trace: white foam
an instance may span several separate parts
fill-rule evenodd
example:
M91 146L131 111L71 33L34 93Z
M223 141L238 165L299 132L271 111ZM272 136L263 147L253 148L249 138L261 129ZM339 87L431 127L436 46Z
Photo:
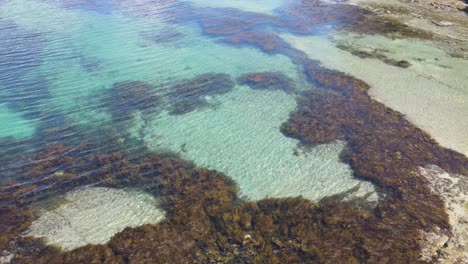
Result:
M59 246L66 250L71 250L89 244L104 244L108 242L112 236L127 227L134 227L149 223L155 224L162 220L165 215L164 211L158 207L158 201L150 194L135 190L126 190L95 187L84 187L79 189L72 191L62 197L66 201L57 208L53 210L44 212L38 219L33 222L26 234L27 236L42 237L46 237L48 244L54 244Z

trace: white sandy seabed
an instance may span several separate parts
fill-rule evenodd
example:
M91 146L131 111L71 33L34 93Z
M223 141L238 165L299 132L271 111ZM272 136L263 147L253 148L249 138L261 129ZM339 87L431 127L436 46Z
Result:
M62 203L56 208L52 210L45 210L39 218L34 221L25 235L37 237L46 237L47 244L60 246L64 250L71 250L89 244L104 244L108 242L113 235L121 231L127 227L134 227L146 224L154 224L159 222L164 219L165 215L164 211L158 207L158 201L150 194L135 190L127 190L96 187L83 187L70 192L61 197L55 198Z

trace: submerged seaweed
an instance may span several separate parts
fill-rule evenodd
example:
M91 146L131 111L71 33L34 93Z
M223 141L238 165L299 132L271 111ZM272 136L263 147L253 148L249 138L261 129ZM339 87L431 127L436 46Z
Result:
M390 58L389 58L384 54L378 50L374 50L371 52L357 49L349 45L345 45L341 44L336 46L338 47L337 48L341 49L350 53L355 56L357 56L363 59L372 58L377 59L389 65L395 66L403 68L407 68L411 66L411 65L408 61L404 60L397 60Z
M369 243L364 243L370 262L380 262L391 259L417 261L419 257L418 230L434 231L439 229L450 230L443 202L438 196L431 192L426 179L418 173L418 166L436 164L450 172L468 175L468 160L463 155L439 146L431 137L410 123L399 113L370 98L367 94L369 86L362 81L341 73L321 67L315 62L310 62L305 69L309 79L324 88L306 92L300 100L298 110L291 115L290 119L282 128L283 133L300 140L306 144L315 144L329 142L336 139L342 139L348 142L349 150L341 156L344 161L350 164L356 177L372 181L376 185L382 187L388 197L376 207L374 218L367 223L363 233ZM387 248L374 248L371 244L376 242L372 232L378 232L381 239L394 242Z
M328 5L314 1L300 1L279 20L263 15L258 19L243 20L243 16L219 17L201 21L205 33L222 37L225 42L255 46L271 54L283 54L302 67L309 80L320 88L303 93L298 100L298 108L281 129L285 135L299 139L305 145L324 143L339 139L348 141L348 148L341 155L342 160L351 166L356 177L373 182L386 196L375 208L369 211L332 198L324 199L318 204L302 198L266 199L255 202L246 202L238 198L236 184L224 174L198 167L175 156L149 155L142 151L135 157L121 152L114 140L104 140L100 137L72 145L60 144L68 135L66 128L44 131L46 146L40 153L22 158L31 160L28 170L19 179L0 185L0 249L13 253L13 263L264 263L420 263L420 243L421 231L434 232L440 230L451 231L442 199L431 191L427 179L419 173L418 166L434 164L451 173L468 175L468 160L463 155L441 147L427 134L414 126L399 113L372 99L367 93L369 86L363 81L339 72L324 68L317 62L308 60L304 54L290 47L276 35L257 30L265 25L291 30L297 34L312 34L317 25L338 21L336 27L371 33L400 33L407 36L430 37L397 24L379 21L357 7ZM117 234L105 245L89 245L67 252L48 246L40 239L21 236L35 218L32 208L37 203L86 185L92 185L110 188L138 188L159 197L168 219L156 224L149 224L134 228L128 228ZM163 98L171 103L170 109L173 114L187 113L205 105L207 96L224 94L232 90L235 84L227 74L205 74L173 85ZM115 84L109 91L106 106L115 121L126 120L136 111L154 113L163 99L153 86L143 82L129 81ZM238 81L253 88L292 91L294 86L282 73L251 73L241 77ZM372 24L363 28L361 23Z
M188 80L183 80L170 87L165 96L169 101L170 105L169 109L169 113L175 115L182 115L204 107L208 105L206 98L210 96L221 95L229 92L234 88L235 83L228 74L221 73L209 73L205 74L202 74Z
M251 73L240 76L237 80L239 84L243 85L247 85L253 89L268 90L272 91L275 90L282 90L287 93L291 93L295 92L295 85L292 79L280 72L263 72L259 73Z
M114 84L110 90L108 95L104 97L104 105L110 112L115 121L119 121L128 120L135 111L140 111L145 114L153 113L157 111L160 104L161 98L156 92L156 87L141 81L126 81L124 82L119 82Z

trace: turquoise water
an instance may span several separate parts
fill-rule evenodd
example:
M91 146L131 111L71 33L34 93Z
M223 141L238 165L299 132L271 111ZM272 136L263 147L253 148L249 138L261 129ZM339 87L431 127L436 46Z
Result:
M47 44L41 54L41 63L22 78L32 79L38 76L46 76L49 95L47 102L38 106L41 111L58 111L64 115L67 121L88 130L114 127L112 117L102 105L102 99L114 83L131 80L143 81L151 85L163 95L168 84L212 72L229 74L233 80L246 73L280 71L290 77L303 90L303 82L299 67L284 55L270 55L251 47L237 47L224 44L204 35L199 27L193 23L174 24L166 22L164 16L138 17L130 16L120 9L108 14L77 8L65 9L46 1L11 1L3 4L0 12L3 18L13 22L24 30L40 34L46 39ZM338 155L344 146L342 142L309 150L300 155L293 155L299 142L281 135L279 128L296 106L294 95L281 92L254 91L247 87L236 86L232 92L212 98L213 108L203 109L179 116L167 115L167 110L144 121L148 124L138 124L138 118L125 125L130 134L122 133L122 137L136 138L155 152L162 150L180 151L180 146L185 144L189 150L181 156L200 165L221 171L231 176L239 184L242 194L251 199L270 197L304 196L313 199L344 191L360 182L354 179L348 166L338 160ZM34 120L21 120L21 114L6 112L4 122L13 124L17 129L7 131L19 139L34 135ZM201 6L229 7L254 9L261 6L274 8L282 5L277 1L270 6L263 3L251 6L246 1L235 4L208 1ZM154 36L167 29L181 35L168 43L157 43ZM365 190L373 190L369 184Z
M296 99L300 92L316 88L305 80L301 68L290 54L300 53L323 62L325 66L356 75L375 87L387 88L375 78L365 79L371 67L373 76L387 72L390 79L400 75L415 83L414 87L436 87L441 84L459 91L452 105L458 109L458 113L466 113L466 88L461 85L467 79L446 78L439 67L416 66L412 71L391 68L378 62L371 65L347 54L341 54L335 46L340 41L355 41L360 37L344 35L339 39L319 33L313 36L291 35L270 25L263 28L268 32L279 31L277 38L295 48L294 52L269 52L255 45L229 44L219 35L209 35L192 16L198 12L205 17L215 15L219 12L251 12L264 16L276 16L289 3L281 0L241 1L113 1L97 4L92 1L28 0L0 1L0 69L0 144L4 144L3 152L21 156L45 146L44 137L50 129L72 129L61 140L66 144L92 142L104 134L116 139L114 143L104 142L117 148L144 148L150 153L172 152L198 165L224 173L235 181L243 199L250 200L299 196L316 201L324 197L344 192L356 186L360 186L357 197L373 193L369 199L376 201L375 187L371 183L356 179L348 165L340 161L340 154L346 147L345 141L306 147L280 133L280 128L297 106ZM159 221L164 215L162 211L149 212L142 221L135 221L135 214L118 215L122 220L117 227L97 238L83 239L78 235L64 242L59 238L70 232L96 230L81 221L74 222L75 227L57 234L46 222L58 212L63 215L78 214L83 206L78 204L43 214L30 233L39 236L49 236L50 240L70 249L88 243L105 243L111 235L127 226ZM452 148L465 147L457 142L468 142L461 138L466 124L454 124L460 115L446 119L442 116L418 116L421 110L403 106L389 96L376 92L375 97L403 111L420 126L439 133L442 127L452 124L450 131L459 141L446 143ZM255 72L280 72L289 78L296 92L257 90L235 82L242 75ZM0 184L11 180L24 168L29 167L28 158L7 161L0 170ZM405 57L419 47L405 42L397 43L370 36L376 47L389 47ZM133 101L124 97L130 92L124 89L129 82L138 82L147 95ZM205 91L187 95L181 88L203 86L196 82L212 83L211 76L221 83ZM441 63L450 64L460 73L466 62L444 58ZM447 56L438 49L426 46L425 56ZM131 205L140 202L117 193L115 197ZM188 109L180 109L174 106L180 102ZM110 203L105 205L111 211L116 208ZM440 137L455 138L440 132ZM110 212L105 217L117 217ZM452 109L444 107L445 114Z

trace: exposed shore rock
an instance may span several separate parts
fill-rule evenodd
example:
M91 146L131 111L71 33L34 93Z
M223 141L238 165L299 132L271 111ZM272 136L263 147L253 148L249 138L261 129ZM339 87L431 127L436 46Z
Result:
M436 166L430 165L420 169L420 173L429 180L432 191L441 196L445 203L449 216L451 228L450 232L441 232L439 229L435 232L425 234L425 238L422 247L423 250L422 259L427 260L434 259L439 263L465 263L468 259L468 178L462 175L450 174Z

